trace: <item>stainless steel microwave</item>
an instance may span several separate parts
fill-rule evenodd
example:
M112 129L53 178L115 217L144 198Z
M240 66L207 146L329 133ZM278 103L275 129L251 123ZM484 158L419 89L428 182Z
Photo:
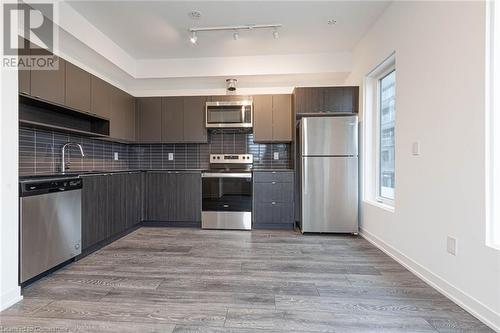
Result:
M253 108L252 101L248 100L244 100L242 101L230 101L210 102L206 102L206 128L251 128L253 123Z

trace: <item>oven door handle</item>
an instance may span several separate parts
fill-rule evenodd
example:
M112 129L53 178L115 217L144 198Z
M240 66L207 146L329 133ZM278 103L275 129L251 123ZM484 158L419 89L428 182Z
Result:
M250 173L202 173L202 178L245 178L250 179L252 178L252 174Z

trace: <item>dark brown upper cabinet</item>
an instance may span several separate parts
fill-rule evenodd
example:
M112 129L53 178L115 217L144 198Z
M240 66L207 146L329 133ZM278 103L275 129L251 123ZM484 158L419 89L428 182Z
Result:
M283 94L278 95L257 95L253 97L254 113L254 127L253 129L255 142L292 142L292 118L291 95Z
M91 112L91 74L76 66L69 62L66 62L65 79L65 105L78 110L86 112Z
M191 96L183 98L184 106L183 114L184 120L184 142L189 142L204 143L208 142L207 135L207 130L205 126L205 110L207 99L207 97L203 96Z
M162 142L162 97L142 97L137 99L136 130L136 139L140 142L146 142L157 143Z
M19 93L23 94L30 95L31 91L30 83L31 79L31 75L29 67L23 68L19 65L18 71L18 75ZM19 56L30 56L30 51L29 47L27 48L20 48L18 52ZM19 36L18 35L18 40L19 46L23 45L25 43L25 39Z
M171 143L207 143L207 131L205 127L204 113L207 97L201 96L188 96L184 97L164 97L162 103L162 142Z
M254 141L259 142L268 142L273 140L273 108L272 110L273 102L273 95L256 95L253 99L253 125Z
M110 119L111 109L111 102L112 86L98 77L91 75L91 112L96 115L106 118Z
M110 128L110 136L117 139L129 141L133 141L136 140L136 115L134 98L118 88L112 87L111 99Z
M61 105L65 105L65 74L66 62L65 60L57 56L58 70L31 70L31 75L30 90L31 96L42 99L43 100ZM53 55L47 51L46 55Z
M359 87L351 86L346 87L311 87L295 88L293 95L294 114L313 113L357 113L359 108Z
M164 142L175 143L184 141L184 97L164 97L162 100L162 109L161 122L162 126L161 133L161 141Z

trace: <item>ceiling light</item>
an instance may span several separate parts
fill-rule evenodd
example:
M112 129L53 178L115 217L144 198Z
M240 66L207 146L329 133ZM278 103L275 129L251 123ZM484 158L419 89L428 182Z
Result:
M275 39L279 39L279 33L276 29L273 33L274 40Z
M331 19L327 21L328 25L334 25L338 22L334 19Z
M191 34L191 38L190 36L189 40L192 44L196 44L197 42L197 36L195 31L192 31Z
M226 84L228 93L229 92L235 92L236 90L236 85L237 79L231 78L230 79L226 79Z
M234 40L238 40L239 38L239 34L237 31L233 33L233 38Z

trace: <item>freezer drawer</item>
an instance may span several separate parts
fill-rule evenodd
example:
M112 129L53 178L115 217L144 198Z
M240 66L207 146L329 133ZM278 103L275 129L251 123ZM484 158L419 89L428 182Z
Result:
M300 126L300 152L302 156L358 156L358 120L357 116L339 116L337 117L308 117L302 118Z
M301 180L302 191L301 224L302 232L352 233L358 232L358 158L354 157L303 157L301 161L302 175Z

